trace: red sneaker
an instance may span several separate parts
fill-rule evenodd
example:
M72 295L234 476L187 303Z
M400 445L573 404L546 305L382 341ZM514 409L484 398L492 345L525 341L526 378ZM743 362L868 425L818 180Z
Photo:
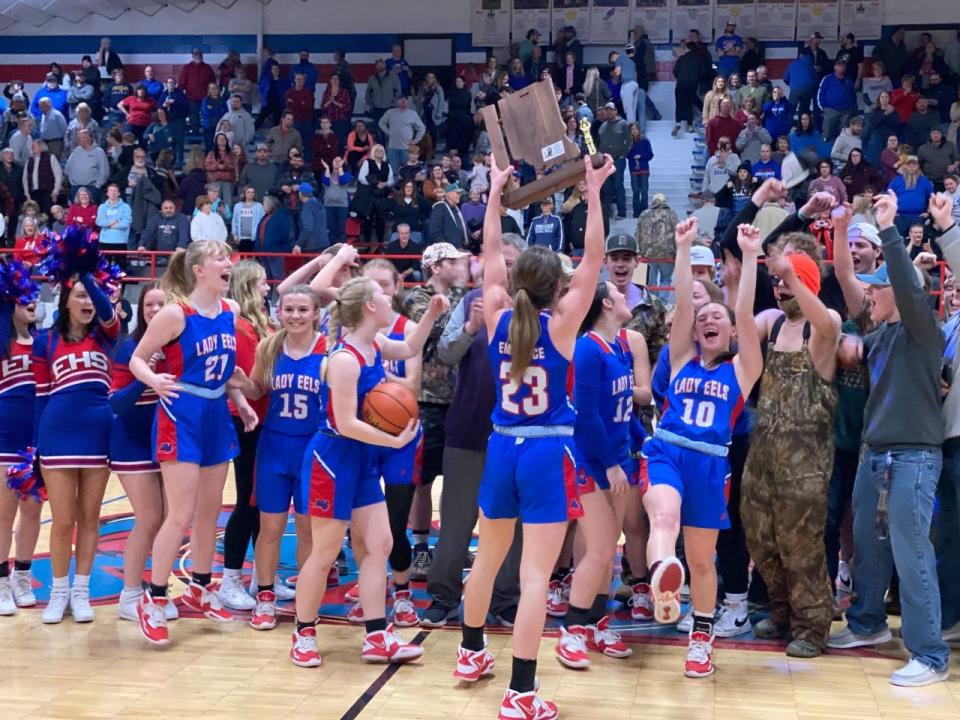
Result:
M561 581L551 581L549 585L546 606L546 612L548 616L560 618L564 617L567 613L569 605L564 596L564 589Z
M217 592L218 587L215 583L211 583L204 588L192 581L187 585L187 590L182 597L183 605L192 610L203 613L207 618L220 622L230 622L234 620L234 616L223 607Z
M355 603L359 602L359 587L358 583L354 583L344 594L344 599L348 602ZM391 591L389 581L386 587L386 597L390 597Z
M360 603L356 602L349 610L347 616L347 620L352 623L363 623L364 621L363 609Z
M541 699L538 695L536 690L525 693L521 693L508 689L505 693L498 716L498 720L555 720L558 716L558 711L555 703Z
M322 661L318 648L316 634L316 629L313 627L304 628L302 632L294 632L292 636L292 641L293 645L290 654L290 658L293 664L302 667L316 667L320 665Z
M275 593L271 591L263 591L258 593L256 599L257 603L252 613L250 624L253 629L258 630L271 630L275 628L277 624L277 610L276 603L277 599Z
M677 622L680 618L680 590L684 583L684 572L682 564L676 557L668 557L659 563L654 571L650 584L654 603L654 617L658 623L671 624Z
M149 591L144 591L137 606L137 614L141 633L148 642L155 645L165 645L169 643L169 638L166 615L168 600L165 596L154 598Z
M588 650L599 652L614 658L624 658L632 655L632 650L622 639L620 633L609 628L610 616L605 616L595 625L586 625L586 645Z
M419 625L419 617L412 599L412 595L410 590L401 590L394 593L393 623L398 627L411 627Z
M476 682L482 677L492 675L495 665L495 658L488 650L486 644L486 638L484 638L484 648L478 651L468 650L459 645L456 668L453 673L453 677L466 682Z
M684 676L692 678L704 678L711 675L716 671L712 659L714 637L702 632L693 632L690 636L684 671Z
M561 634L555 647L555 652L559 661L568 668L581 669L589 667L590 663L586 642L587 630L584 626L560 627Z
M638 583L632 587L633 593L628 601L628 605L631 609L631 618L635 621L648 621L654 619L654 606L651 594L651 587L646 583Z
M380 663L401 663L416 659L422 656L424 650L422 646L404 643L402 639L394 630L394 626L390 623L386 630L369 633L365 636L361 657L365 662Z

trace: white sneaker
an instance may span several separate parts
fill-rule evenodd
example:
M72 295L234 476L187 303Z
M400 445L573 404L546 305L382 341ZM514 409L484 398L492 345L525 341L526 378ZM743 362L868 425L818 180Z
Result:
M17 605L14 599L13 591L10 576L0 578L0 616L11 616L16 614L17 610Z
M92 622L96 617L90 603L89 587L75 587L70 590L70 604L72 613L76 622L81 623Z
M721 605L715 620L714 631L715 637L727 638L750 633L752 628L749 618L747 601L732 604L725 602Z
M676 626L677 631L688 635L692 631L693 625L693 612L691 608Z
M13 597L18 607L34 607L37 603L37 599L33 589L33 578L30 570L13 570L11 577L13 589Z
M120 594L118 606L118 618L135 622L139 622L137 607L139 603L142 592L140 589L133 589L123 588Z
M849 627L845 627L842 631L829 636L827 644L827 648L838 649L848 649L858 647L863 647L883 644L891 641L893 637L889 629L885 628L871 635L859 635L853 632Z
M165 616L168 621L173 620L179 619L179 615L178 608L176 604L173 599L168 599L168 600L165 606Z
M65 613L69 610L71 595L69 587L56 587L51 589L49 601L42 614L42 622L46 624L55 624L61 622Z
M906 665L893 672L890 679L890 684L898 686L911 687L917 687L929 685L947 680L949 676L949 668L939 671L926 665L913 657Z
M286 585L279 575L275 575L274 582L274 591L277 601L287 601L294 600L296 595L295 588Z
M228 575L224 574L221 580L221 584L218 593L221 603L228 608L236 610L253 610L256 605L256 600L249 595L244 589L242 579L239 575Z

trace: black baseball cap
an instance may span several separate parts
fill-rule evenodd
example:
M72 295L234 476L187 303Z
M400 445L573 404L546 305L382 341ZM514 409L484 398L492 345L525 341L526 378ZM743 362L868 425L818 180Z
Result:
M605 254L609 254L613 252L622 251L632 252L635 255L639 255L639 244L635 237L631 235L623 233L617 233L609 235L605 242Z

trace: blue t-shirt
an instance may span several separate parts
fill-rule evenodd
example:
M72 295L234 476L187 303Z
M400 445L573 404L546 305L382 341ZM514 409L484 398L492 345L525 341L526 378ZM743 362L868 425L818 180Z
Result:
M715 46L718 58L717 63L718 69L721 75L727 76L732 73L736 72L739 68L740 57L721 55L722 51L727 48L738 48L742 50L744 45L743 40L740 36L734 34L732 35L722 35L718 37Z

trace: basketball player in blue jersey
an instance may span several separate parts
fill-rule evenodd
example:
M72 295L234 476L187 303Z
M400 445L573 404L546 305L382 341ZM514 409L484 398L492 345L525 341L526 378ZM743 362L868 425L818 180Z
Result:
M694 616L684 673L689 677L705 677L715 672L712 660L717 579L714 561L718 531L729 526L727 511L728 451L732 429L743 409L744 402L763 370L758 331L752 315L760 239L757 228L747 225L739 226L738 242L744 254L735 317L724 304L710 302L694 310L690 248L697 235L697 221L693 217L679 224L675 232L677 247L675 282L677 303L670 341L670 383L660 424L645 446L650 486L643 499L651 523L648 545L655 619L665 623L679 620L679 592L684 580L683 566L674 555L679 530L683 528L686 557L692 574L691 585ZM735 340L739 351L730 351Z
M165 304L165 293L157 281L142 286L137 309L137 320L134 333L122 342L114 359L109 401L114 417L110 441L111 468L118 476L134 512L134 525L124 545L124 587L119 597L118 614L121 619L139 622L137 606L143 592L142 584L146 561L155 537L163 520L164 500L160 469L153 459L152 431L158 399L156 394L133 376L129 369L129 360L149 324ZM177 619L177 605L169 602L166 606L167 619ZM149 363L155 372L163 361L161 355L155 355Z
M585 253L563 296L564 272L558 256L546 247L533 247L521 253L513 268L514 302L510 298L500 230L500 195L512 176L512 168L491 167L491 190L484 223L484 268L483 301L484 320L490 333L489 353L499 396L492 415L494 430L489 439L486 464L480 488L479 548L464 595L463 632L454 677L471 682L491 673L495 659L487 649L483 630L495 577L513 541L517 518L523 523L523 554L521 564L521 594L514 628L512 677L500 707L500 719L549 720L557 717L556 704L541 699L536 692L536 660L545 618L548 583L570 520L584 514L577 496L572 444L575 416L567 391L567 380L578 330L593 300L603 256L603 226L600 190L605 179L613 173L613 162L608 156L602 168L594 169L589 159L585 159L588 206Z
M642 334L621 327L633 316L624 296L610 281L598 285L575 347L574 356L576 421L574 435L574 456L577 467L577 488L585 514L577 522L585 544L585 552L577 564L571 587L569 605L555 650L559 661L568 667L584 668L589 666L588 649L620 659L633 652L609 626L606 610L614 561L629 495L641 496L641 465L632 455L631 430L635 404L645 405L650 403L650 367L646 344ZM644 566L642 556L629 558L631 568Z
M32 444L36 390L35 379L31 369L31 358L36 312L37 285L31 281L16 282L14 273L25 279L29 278L30 269L14 259L4 265L0 274L0 535L0 615L14 615L19 607L31 607L37 603L32 584L31 565L40 529L40 519L42 504L37 496L26 496L8 487L6 482L8 467L24 462L23 454ZM8 560L14 537L14 524L19 511L20 519L16 529L15 565L11 573Z
M138 609L141 632L150 643L161 645L169 642L166 614L168 578L185 534L191 536L192 578L182 599L184 606L222 623L234 618L221 604L211 574L216 538L216 528L229 461L238 453L238 442L227 404L227 392L236 405L247 430L256 426L257 416L238 390L226 388L235 366L236 342L234 323L240 312L235 302L223 298L228 293L232 263L228 246L216 240L193 241L185 250L178 250L171 258L161 283L170 301L154 316L129 362L130 372L158 395L159 401L154 428L154 457L162 471L167 513L153 543L151 585L143 594ZM161 350L164 356L164 373L151 370L149 362Z
M89 274L65 282L61 285L58 318L54 326L39 333L34 341L31 364L37 384L37 446L53 519L50 540L52 587L49 601L41 619L46 623L59 623L68 608L77 622L92 622L95 614L89 603L89 581L98 542L100 509L109 474L109 440L113 417L108 401L111 361L120 328L116 314L107 294ZM76 536L76 561L73 589L68 586L74 532ZM82 428L82 432L65 432L65 428Z
M378 452L379 471L384 482L385 497L393 542L389 560L393 583L393 623L399 627L411 627L419 624L419 619L409 587L411 562L411 548L407 534L408 519L419 479L423 440L421 431L408 446L398 449L383 447ZM389 260L375 259L364 264L362 274L377 283L385 294L392 299L394 318L380 330L387 337L401 342L416 329L417 324L398 312L399 295L404 285L396 268ZM388 381L404 385L416 396L419 390L422 360L419 355L406 360L388 361L385 365L385 374ZM344 596L355 603L348 614L348 621L360 623L364 621L362 607L357 600L357 588L351 588ZM352 549L358 565L365 552L359 539L352 539Z
M268 394L269 403L257 446L255 488L256 505L260 514L260 527L255 546L257 597L250 624L256 630L271 630L277 625L277 598L274 588L274 579L291 500L294 504L297 539L297 563L300 567L311 552L310 522L305 512L301 491L301 467L308 443L321 423L320 372L326 349L326 339L317 330L319 303L315 293L304 284L287 289L281 294L278 313L282 328L259 343L250 379L237 369L233 380L249 400L257 400Z
M367 393L385 380L384 361L405 360L420 354L436 318L446 310L447 302L443 297L434 297L422 322L404 341L391 340L378 331L390 322L392 315L390 300L373 280L361 277L349 280L339 290L331 312L327 342L332 346L321 374L321 395L326 414L320 429L309 444L301 475L306 511L310 515L313 547L298 577L296 604L297 616L290 661L303 668L321 665L315 627L317 611L326 587L328 570L340 547L348 520L353 534L366 549L359 573L359 594L366 630L361 657L366 662L404 662L421 656L423 647L404 643L385 618L386 561L392 544L378 465L379 447L403 448L415 438L419 427L412 420L396 437L363 421L359 415Z

